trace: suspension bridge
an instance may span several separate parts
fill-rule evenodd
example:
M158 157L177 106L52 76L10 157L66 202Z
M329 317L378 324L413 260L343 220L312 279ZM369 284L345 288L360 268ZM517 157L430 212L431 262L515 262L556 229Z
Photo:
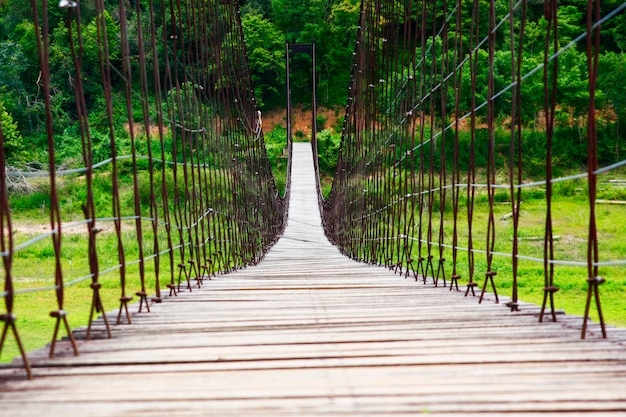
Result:
M285 232L259 265L217 279L191 292L184 292L152 307L151 314L135 314L132 326L115 326L112 339L85 341L85 328L75 331L81 355L74 357L69 341L61 342L59 355L49 360L47 348L30 355L37 378L29 382L4 369L1 376L9 378L0 394L4 412L12 416L53 415L276 415L386 415L504 413L623 412L626 406L626 330L616 330L610 341L599 338L589 341L580 341L580 319L561 315L558 322L538 326L539 306L520 305L521 314L510 314L507 308L493 303L493 296L484 304L443 287L416 285L413 280L403 280L388 269L351 261L325 238L318 209L311 148L307 143L295 143L289 220ZM592 330L597 337L602 331L596 324ZM94 326L104 326L102 318Z
M571 42L559 42L557 2L545 2L542 11L545 49L534 67L526 65L525 28L532 7L524 2L362 2L340 152L330 195L324 199L319 179L317 143L286 143L288 169L282 194L267 159L236 2L140 2L119 4L119 34L108 33L105 2L96 0L94 19L107 121L96 128L88 118L89 92L83 88L83 42L81 6L74 2L62 2L75 81L77 123L82 145L82 166L68 169L57 167L50 62L49 5L31 1L40 65L40 84L48 145L48 170L25 172L7 168L4 146L0 147L1 227L5 313L0 351L14 344L17 359L0 367L0 402L4 415L333 415L384 415L508 413L512 415L580 413L619 414L626 410L626 331L604 323L600 287L619 273L626 260L602 258L602 240L610 237L596 210L601 175L619 172L624 160L599 166L596 91L601 28L623 14L626 3L605 7L591 0L584 6L588 24ZM587 165L585 171L566 177L555 177L552 157L558 104L559 58L575 47L584 50L588 69ZM542 128L546 156L544 179L530 183L525 176L521 137L528 127L521 114L531 78L542 77ZM578 246L561 248L555 231L557 183L584 183L587 229ZM10 188L34 178L48 182L49 220L45 233L19 233L19 214L11 207ZM38 299L31 294L49 294L53 307L48 314L53 334L49 347L26 352L23 322ZM559 268L576 268L586 287L580 317L559 311ZM522 196L541 190L541 236L527 240ZM518 289L530 285L522 271L540 266L541 306L522 301ZM507 38L509 84L496 86L496 51ZM80 184L82 204L78 215L64 208L64 186L73 180ZM48 253L49 270L36 277L26 276L32 253ZM111 158L94 161L95 132L104 125ZM496 138L502 123L509 136L510 161L498 162ZM127 118L123 135L116 128L116 86L121 88ZM75 302L82 303L87 322L73 329L69 320ZM120 61L112 59L109 42L121 40ZM103 181L111 195L95 194ZM85 271L70 262L83 256ZM124 187L133 195L130 203L122 200ZM495 199L505 193L506 211ZM104 305L111 293L119 305ZM502 98L509 116L502 122ZM97 202L108 198L106 210Z

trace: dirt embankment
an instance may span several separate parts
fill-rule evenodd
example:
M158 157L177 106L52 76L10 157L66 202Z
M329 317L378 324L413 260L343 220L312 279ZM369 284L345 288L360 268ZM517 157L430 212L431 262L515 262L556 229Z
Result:
M310 137L312 129L312 113L311 109L306 110L301 107L297 107L292 110L292 125L294 134L301 131L306 137ZM277 125L286 127L286 109L278 109L262 114L264 131L269 132ZM321 107L317 109L317 115L323 117L326 121L324 128L333 128L341 123L340 119L343 115L342 108L332 109Z

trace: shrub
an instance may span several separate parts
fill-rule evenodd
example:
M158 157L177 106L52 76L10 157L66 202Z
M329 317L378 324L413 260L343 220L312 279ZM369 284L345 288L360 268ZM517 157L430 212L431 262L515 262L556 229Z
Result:
M320 174L324 174L332 177L334 175L338 157L341 140L341 136L335 133L330 129L325 129L317 135L318 157L319 161Z
M7 111L3 103L0 101L0 122L4 139L4 147L7 161L9 165L16 165L24 162L25 154L25 149L22 137L18 129L17 123L13 119L12 115Z

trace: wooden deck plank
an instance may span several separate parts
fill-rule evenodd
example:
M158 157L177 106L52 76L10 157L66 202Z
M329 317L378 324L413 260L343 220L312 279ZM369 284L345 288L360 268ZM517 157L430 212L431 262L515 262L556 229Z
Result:
M153 305L151 313L133 314L133 324L115 326L112 339L84 340L85 329L76 329L81 355L74 357L67 341L60 342L58 357L48 360L46 349L30 353L36 380L26 381L18 362L0 367L0 413L1 417L44 416L317 416L406 416L424 413L448 416L503 414L508 416L593 414L597 416L626 414L626 329L609 328L610 340L599 339L598 325L591 324L591 337L580 341L581 318L559 313L557 322L538 323L539 307L522 303L521 312L510 312L503 303L495 304L492 294L480 305L474 297L398 275L384 268L356 263L345 258L325 238L321 230L308 144L296 144L290 221L285 234L259 265L205 281L205 285ZM95 327L102 328L102 317Z

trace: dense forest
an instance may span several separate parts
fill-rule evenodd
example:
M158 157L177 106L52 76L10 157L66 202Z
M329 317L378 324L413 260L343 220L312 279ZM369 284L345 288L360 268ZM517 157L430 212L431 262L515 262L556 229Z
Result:
M258 104L263 111L285 106L285 42L310 42L315 39L318 44L320 81L319 86L321 104L331 106L345 103L354 40L353 36L358 18L359 4L358 0L346 0L295 2L284 0L254 0L241 3L241 16ZM34 168L45 160L45 121L35 37L30 3L19 0L0 1L0 111L9 165L18 167L30 164ZM67 165L80 158L80 142L77 129L73 77L74 72L67 35L68 31L63 8L51 7L49 20L54 117L58 164ZM94 2L81 2L82 39L84 44L83 65L85 72L84 85L94 138L94 159L98 161L110 157L106 135L104 98L100 82L98 40ZM301 88L311 82L310 57L298 57L293 61L294 74L293 97L296 102L310 100L310 88ZM120 68L119 10L115 2L107 2L107 21L112 66ZM122 139L127 136L122 78L118 71L113 80L114 100L120 105L115 114L121 116L115 122L117 136ZM135 1L130 1L127 8L128 30L135 32L138 24L148 26L149 22L139 22L133 12ZM162 35L167 35L166 17L160 22L154 22ZM141 105L137 103L136 117L139 121L142 117ZM139 45L133 44L130 51L136 56ZM131 65L138 66L138 59L133 59ZM120 146L125 146L121 139Z
M257 101L263 111L285 107L285 42L302 43L317 42L318 97L321 105L328 107L345 106L360 6L359 0L312 0L304 2L285 0L241 0L241 17ZM43 104L30 1L5 0L0 3L0 111L9 166L36 165L45 160L45 144ZM626 76L626 14L622 12L603 26L597 99L605 124L603 134L612 138L602 142L601 161L619 159L626 115L626 84L620 81ZM77 132L72 61L70 57L65 16L62 8L52 7L49 21L55 130L60 164L70 164L80 158L80 142ZM104 132L99 136L106 118L99 69L95 7L91 1L81 2L82 35L84 44L83 66L86 70L83 80L94 138L94 156L96 161L108 158L111 154ZM584 42L578 42L559 57L558 118L560 126L583 139L582 126L587 104L586 56L583 51ZM528 72L541 63L545 41L543 1L530 0L526 25L524 72ZM584 33L586 2L581 0L562 0L558 9L559 41L562 47ZM523 118L527 125L541 127L542 79L530 76L523 84L525 100L523 104ZM310 99L310 57L299 55L292 59L292 96L295 103L307 103ZM509 83L510 39L497 39L502 49L496 52L494 71L497 92ZM106 21L110 28L111 63L119 68L118 5L108 1ZM127 0L129 31L135 31L139 24L148 26L148 22L139 22L132 12L136 0ZM122 77L117 73L113 95L121 110L124 105ZM120 139L126 135L124 111L119 111L115 126ZM154 24L161 35L167 36L166 16ZM621 2L610 0L602 4L603 13L613 10ZM503 109L508 109L510 98L504 93L496 103ZM399 67L394 77L406 77L407 70ZM507 10L508 2L496 2L501 12ZM486 88L478 92L477 100L485 99ZM136 118L141 121L143 113L137 103ZM429 39L436 49L441 39ZM134 44L130 53L136 54L140 45ZM460 104L468 111L471 102ZM402 30L400 24L388 30ZM488 84L478 79L479 86ZM327 132L324 138L337 132ZM338 145L335 136L333 149Z

